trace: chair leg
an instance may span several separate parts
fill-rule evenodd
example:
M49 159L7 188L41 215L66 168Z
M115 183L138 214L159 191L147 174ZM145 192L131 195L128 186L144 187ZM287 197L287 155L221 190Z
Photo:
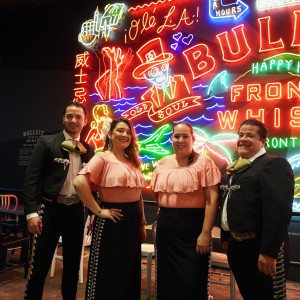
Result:
M83 246L80 260L80 264L79 277L79 283L81 283L82 285L83 281L83 260L84 250L84 246Z
M54 277L55 267L57 255L58 245L57 245L54 253L51 266L50 275L51 278Z
M232 271L230 271L230 290L231 300L235 300L236 299L235 286L235 279Z
M151 279L152 263L152 255L153 254L149 253L147 255L147 300L150 300L151 290Z

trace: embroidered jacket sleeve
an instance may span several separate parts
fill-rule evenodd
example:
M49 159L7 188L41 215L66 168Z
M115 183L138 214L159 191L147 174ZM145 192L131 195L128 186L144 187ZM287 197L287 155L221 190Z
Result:
M260 253L276 258L282 241L284 232L286 232L292 215L292 206L294 191L294 176L291 168L288 162L284 159L280 157L275 157L268 162L262 171L259 177L259 181L261 193L262 207L262 240Z
M41 195L41 187L43 175L49 151L47 144L42 135L38 141L31 156L25 175L24 182L24 207L25 215L30 213L37 212L40 201Z

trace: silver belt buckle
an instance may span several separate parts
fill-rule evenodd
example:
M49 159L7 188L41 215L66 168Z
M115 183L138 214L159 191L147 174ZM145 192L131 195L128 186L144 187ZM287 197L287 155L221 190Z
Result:
M57 199L58 200L57 203L59 204L63 204L67 206L71 206L71 205L79 203L79 199L77 195L69 195L71 196L63 195L59 195Z
M74 198L76 197L72 196L69 196L71 197L67 196L64 200L64 204L68 206L73 205L75 203L75 199Z

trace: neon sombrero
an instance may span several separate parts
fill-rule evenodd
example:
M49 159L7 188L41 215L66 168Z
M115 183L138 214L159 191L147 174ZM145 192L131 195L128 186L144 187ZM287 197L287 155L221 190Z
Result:
M133 76L138 79L140 79L144 78L143 74L153 67L167 62L170 61L173 57L174 56L170 53L164 53L164 52L160 38L156 38L152 40L143 45L137 52L137 54L140 59L142 63L142 64L137 67L133 72Z

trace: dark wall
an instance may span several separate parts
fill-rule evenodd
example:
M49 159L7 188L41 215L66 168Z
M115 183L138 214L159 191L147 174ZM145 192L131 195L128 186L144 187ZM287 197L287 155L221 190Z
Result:
M1 42L0 47L0 99L1 107L0 130L0 155L1 159L0 188L22 189L25 170L29 155L37 139L41 132L50 132L59 130L62 126L62 109L66 103L73 100L75 55L83 50L82 46L78 43L77 38L81 25L94 11L100 1L60 0L54 0L38 5L32 3L14 10L1 10L0 27Z

